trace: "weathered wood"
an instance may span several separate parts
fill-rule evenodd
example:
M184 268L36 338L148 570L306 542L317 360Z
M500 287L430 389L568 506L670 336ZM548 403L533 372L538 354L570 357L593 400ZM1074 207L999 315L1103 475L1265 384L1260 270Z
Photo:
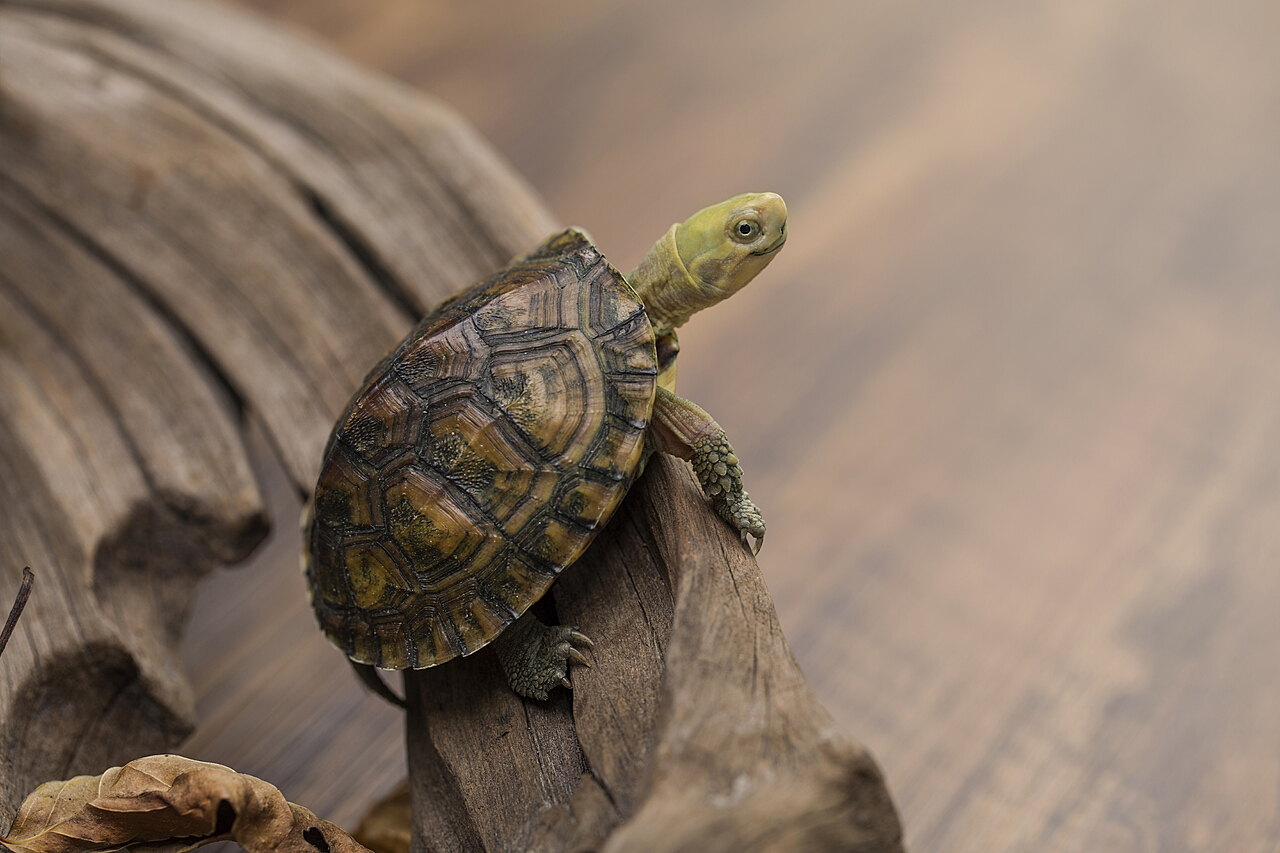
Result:
M0 380L0 473L8 496L0 520L1 600L14 591L23 564L40 566L46 577L0 667L0 816L39 780L72 775L171 747L191 723L191 697L173 653L195 579L212 564L241 559L264 534L264 511L240 436L243 411L259 419L298 492L309 489L332 421L364 373L421 311L536 243L554 224L538 200L448 111L241 14L182 0L0 0ZM830 724L797 673L752 560L694 490L683 464L655 462L632 506L556 591L554 606L601 639L596 668L575 673L578 691L543 704L521 702L502 685L490 654L410 678L410 748L420 847L440 849L577 849L732 844L743 847L846 841L866 850L897 849L897 821L874 764Z
M876 764L831 719L810 690L786 644L754 559L727 525L710 512L687 465L661 456L655 458L607 530L553 588L558 617L596 639L592 668L575 668L572 704L523 702L509 692L496 662L483 653L458 665L408 674L410 773L416 820L415 849L432 851L509 850L706 851L899 850L902 835ZM547 743L557 731L576 731L576 742ZM441 808L445 802L465 803L467 820L460 822L457 808Z
M0 290L0 423L0 454L6 495L0 533L4 594L11 596L26 564L37 566L43 579L0 666L0 755L11 770L0 781L6 811L31 787L70 768L95 766L126 752L171 746L193 724L190 692L175 656L178 633L195 575L218 554L228 558L245 554L265 529L251 478L232 490L215 491L225 480L212 474L192 489L161 492L152 485L134 438L126 432L108 382L127 377L100 377L76 349L53 337L38 311L29 308L7 278ZM219 441L220 411L197 400L190 414L207 416L210 442ZM140 349L157 342L141 318L129 336ZM0 243L11 253L12 218L0 219ZM34 292L53 286L39 276L26 282Z
M1 807L5 816L33 784L172 747L192 725L191 697L173 650L194 579L213 562L242 558L265 533L264 510L240 442L238 405L265 419L299 489L312 475L329 423L364 370L410 321L385 284L405 257L439 273L411 277L432 300L504 259L542 230L546 214L455 118L308 46L217 8L186 4L6 3L0 5L0 318L4 325L0 364L0 456L7 495L0 533L4 570L0 595L13 596L24 563L36 566L45 578L0 666ZM339 115L349 133L324 133L258 99L273 93L326 122ZM387 220L411 230L416 222L452 221L417 233L418 251L400 251L400 235L385 236ZM370 245L389 247L375 264L366 259L361 231L338 227L336 216L367 224ZM236 52L250 64L268 54L278 65L253 79L237 79ZM349 105L329 110L344 85Z
M237 0L319 33L347 54L458 105L569 221L584 224L615 259L633 263L672 213L750 185L781 191L792 209L793 240L762 281L693 322L683 338L682 390L712 410L734 440L771 529L760 563L803 671L837 720L873 746L891 781L915 853L1269 850L1280 848L1280 683L1277 672L1280 532L1280 240L1280 63L1275 0L1120 0L924 3L559 0L553 3L425 3L420 0ZM262 761L323 792L334 767L376 775L389 735L369 732L362 761L311 749L319 735ZM283 686L259 695L247 717L273 733L315 712L275 713L298 694ZM371 789L339 806L358 816ZM208 595L212 610L238 598L236 592ZM261 640L227 644L244 660ZM294 577L291 551L272 570Z

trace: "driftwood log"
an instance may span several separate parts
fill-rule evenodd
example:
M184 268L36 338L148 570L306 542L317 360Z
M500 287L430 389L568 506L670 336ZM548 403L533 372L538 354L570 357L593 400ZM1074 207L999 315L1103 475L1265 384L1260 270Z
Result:
M0 602L12 599L27 563L38 571L36 591L0 667L0 821L6 828L21 797L43 780L86 773L175 746L192 725L192 698L174 650L194 584L210 566L242 560L266 533L266 511L241 441L247 417L261 422L299 493L310 487L333 419L368 368L430 307L532 245L556 225L539 201L452 112L242 14L180 0L0 0L0 468L6 510L0 514ZM407 677L408 740L417 850L899 849L899 824L877 768L818 705L786 646L754 560L705 505L684 463L656 460L603 537L557 584L547 605L597 639L594 668L574 671L575 690L545 703L522 702L502 686L490 654Z

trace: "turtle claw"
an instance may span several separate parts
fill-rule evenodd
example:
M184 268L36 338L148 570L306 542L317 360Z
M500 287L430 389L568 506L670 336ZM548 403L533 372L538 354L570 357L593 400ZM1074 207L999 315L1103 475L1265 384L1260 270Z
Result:
M574 663L590 666L590 661L575 645L592 646L590 639L572 626L545 626L530 615L526 614L500 634L495 647L510 685L515 692L526 697L545 700L557 684L573 689L568 677L569 664Z
M738 460L722 429L712 422L714 429L691 447L690 461L701 486L719 515L739 532L745 546L752 547L749 537L755 538L753 553L758 554L764 538L765 523L759 509L751 501L743 485L743 472ZM686 401L685 406L693 406Z
M740 499L734 504L726 504L720 508L720 513L724 519L737 528L744 546L751 548L753 554L758 554L762 546L766 530L766 526L760 511L748 498L744 491ZM750 540L754 539L754 547Z

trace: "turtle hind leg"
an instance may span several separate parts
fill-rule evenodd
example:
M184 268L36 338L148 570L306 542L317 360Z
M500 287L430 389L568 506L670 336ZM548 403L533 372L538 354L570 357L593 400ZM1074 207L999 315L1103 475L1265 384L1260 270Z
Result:
M755 538L754 552L758 553L762 544L766 528L762 515L744 489L742 469L724 431L707 412L692 402L659 386L653 409L652 419L646 440L651 449L689 460L704 491L719 515L739 532L744 543L749 544L748 537Z
M571 689L568 673L570 660L590 667L590 662L578 647L592 647L592 641L573 626L548 626L543 624L529 611L505 629L495 640L493 644L509 684L515 692L525 697L543 700L548 698L549 691L559 684Z
M392 690L383 680L378 671L374 666L350 660L351 664L360 681L371 691L387 701L401 708L407 708L406 701Z

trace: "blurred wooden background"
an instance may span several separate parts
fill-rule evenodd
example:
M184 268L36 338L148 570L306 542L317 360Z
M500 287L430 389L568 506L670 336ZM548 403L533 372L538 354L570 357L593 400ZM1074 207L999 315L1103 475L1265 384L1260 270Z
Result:
M792 239L773 267L745 292L689 324L682 335L681 391L712 412L732 436L770 531L760 559L793 649L832 713L878 756L900 807L912 851L1275 851L1280 846L1280 243L1280 6L1266 0L1082 0L1078 2L727 2L320 0L240 0L452 104L507 156L565 221L587 226L618 266L629 267L670 222L736 191L773 189L789 201ZM274 478L277 531L253 567L223 573L204 587L186 644L203 720L187 752L264 776L323 815L348 825L404 772L399 715L364 696L312 625L297 568L296 501Z

